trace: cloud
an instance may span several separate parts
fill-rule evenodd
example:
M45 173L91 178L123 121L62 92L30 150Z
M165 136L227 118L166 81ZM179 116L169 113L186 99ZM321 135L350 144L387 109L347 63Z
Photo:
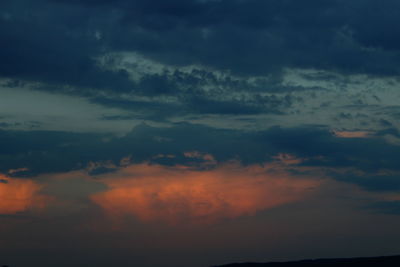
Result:
M113 7L130 6L129 11L123 13L121 22L122 28L110 39L115 48L123 50L135 50L157 60L172 64L187 64L198 63L243 74L258 74L278 71L286 67L329 69L341 72L350 72L388 74L398 71L393 57L398 57L398 43L396 39L390 40L397 45L389 45L389 41L379 37L379 28L385 29L389 36L396 34L396 30L390 30L390 24L399 20L394 16L389 16L386 22L378 21L368 11L372 7L382 12L387 8L398 8L396 1L388 1L387 6L377 8L373 1L356 1L351 3L340 1L299 3L295 1L267 1L249 0L247 1L209 1L205 2L193 1L175 1L167 3L160 1L153 1L149 4L139 1L121 1ZM138 30L131 31L129 35L117 38L116 34L121 35L124 27L128 28L136 25ZM380 62L386 61L385 65L365 64L369 62ZM366 35L376 35L371 38ZM384 47L379 51L378 47Z
M0 131L1 159L0 169L4 174L11 169L28 168L28 171L16 173L13 175L30 176L41 173L62 172L83 169L91 163L109 162L108 166L100 165L91 170L98 173L105 171L111 171L119 166L122 159L130 156L133 163L152 162L169 166L201 164L204 160L187 157L183 153L196 151L202 155L211 154L217 163L238 160L245 165L276 161L277 155L281 154L281 160L286 162L301 160L298 164L305 166L346 168L350 167L372 173L376 173L383 169L395 171L400 169L397 160L400 153L396 144L388 143L384 138L377 135L372 138L336 138L329 130L316 126L293 127L291 128L273 127L260 131L252 131L233 129L218 129L202 125L186 123L177 123L170 127L158 127L142 124L135 127L127 134L121 137L105 134L38 131ZM156 157L162 155L173 155L173 157Z
M19 168L17 169L10 169L8 172L9 175L17 174L23 172L29 171L29 169L27 168Z
M360 73L372 75L398 75L398 63L400 48L399 31L393 25L398 24L399 19L393 11L400 7L396 0L387 0L384 5L378 5L372 0L357 0L352 2L337 0L322 3L314 0L303 4L293 0L288 1L234 0L210 1L180 0L168 1L152 0L87 1L41 0L39 4L29 0L6 0L1 3L2 14L0 26L3 40L0 52L3 60L0 64L0 75L14 79L36 81L52 84L44 90L56 90L84 95L89 95L96 91L106 91L112 94L146 89L151 94L163 94L171 91L170 84L161 77L154 77L149 81L143 80L138 89L124 69L106 70L95 59L111 53L131 52L170 66L185 66L200 65L209 69L247 76L279 75L286 69L295 68L328 70L341 73ZM22 5L26 12L21 12Z
M345 131L333 130L333 135L340 138L367 138L372 136L372 133L368 131Z
M312 93L345 87L354 75L364 75L362 84L365 88L373 77L395 78L400 70L397 63L400 56L400 44L397 30L389 25L396 25L399 19L387 10L395 10L399 7L397 1L389 0L382 7L369 0L344 1L336 0L323 3L314 0L306 3L294 1L229 0L215 1L176 0L167 2L158 0L80 1L40 0L38 4L30 0L7 0L1 2L0 32L4 39L0 51L0 76L8 81L8 88L24 83L30 89L76 95L94 103L122 110L120 114L104 114L103 118L134 118L166 122L176 118L187 118L194 115L247 116L269 115L278 121L282 117L298 121L310 120L309 112L321 115L317 123L332 123L330 115L319 111L339 112L319 103L319 108L313 107ZM284 83L289 72L296 71L315 71L321 75L308 75L306 84ZM359 124L374 123L386 128L393 122L385 116L376 116L379 121L359 120ZM346 111L338 119L344 124L351 124L351 119L357 115ZM348 99L366 107L365 96L359 99L358 94ZM377 14L386 14L384 20L378 20L369 10L376 10ZM373 98L382 104L386 101L379 95ZM327 94L325 103L331 103L333 95ZM10 121L3 121L0 126L11 127ZM301 119L284 115L304 114ZM314 84L322 80L325 86Z
M188 152L185 152L183 153L185 157L194 159L198 159L203 160L210 163L215 163L215 159L214 158L211 154L201 153L197 151L192 151Z
M127 216L133 216L144 222L167 222L173 224L178 224L186 222L199 223L209 223L221 220L253 215L258 212L301 200L319 186L320 181L306 177L292 177L286 172L271 165L264 167L255 165L245 167L235 163L229 163L210 170L198 171L182 166L168 167L144 164L130 166L110 176L105 175L99 180L110 188L106 191L92 195L91 199L97 204L104 209L107 215L118 221L123 219Z
M19 179L15 179L0 175L0 215L6 215L15 214L28 211L34 209L43 209L47 204L50 199L46 196L39 193L42 188L42 186L36 182L31 180Z
M310 169L303 171L310 173L314 172L323 173L339 181L356 184L370 191L399 191L400 185L398 159L400 155L398 144L393 144L387 141L386 132L377 133L371 138L337 138L329 129L317 126L308 126L287 128L273 127L260 131L254 131L234 129L218 129L202 125L186 123L177 123L170 127L159 127L142 124L135 127L126 136L116 136L104 134L38 131L0 131L0 145L2 149L0 153L0 171L7 173L12 169L27 168L22 172L9 173L15 177L34 177L39 174L67 172L84 169L94 177L106 173L114 173L128 164L122 160L129 158L129 164L139 164L148 162L165 166L183 165L200 170L209 170L232 160L238 161L245 166L264 163L279 162L286 164L288 168L302 167ZM298 173L300 169L292 170Z
M17 1L2 1L1 9L9 14L10 19L0 19L0 31L2 35L2 46L0 50L0 54L3 59L0 64L0 76L18 80L40 82L51 85L46 89L54 91L74 91L76 86L83 87L93 87L106 90L113 86L113 90L125 90L132 86L124 72L117 72L105 71L98 67L94 57L100 49L91 38L87 36L84 24L89 23L82 10L66 6L60 8L43 0L39 5L28 0L24 1ZM71 16L81 27L76 28L70 20ZM66 89L56 85L67 85ZM26 12L20 12L21 5Z
M273 157L273 158L282 163L288 165L296 165L301 163L305 160L304 159L298 158L290 154L279 153L279 154Z

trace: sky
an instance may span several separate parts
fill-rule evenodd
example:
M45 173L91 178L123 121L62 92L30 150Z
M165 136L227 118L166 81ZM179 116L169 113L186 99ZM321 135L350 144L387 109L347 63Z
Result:
M400 83L400 2L396 0L128 0L1 0L0 5L0 263L18 267L89 266L203 267L234 262L295 260L306 258L380 256L400 253Z

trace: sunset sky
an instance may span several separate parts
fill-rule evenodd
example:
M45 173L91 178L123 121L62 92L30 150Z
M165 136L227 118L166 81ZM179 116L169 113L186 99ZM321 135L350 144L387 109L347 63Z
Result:
M400 254L400 0L37 0L0 0L0 266L7 264L13 267L121 266L154 267L203 267L234 262L281 261L309 258L377 256Z

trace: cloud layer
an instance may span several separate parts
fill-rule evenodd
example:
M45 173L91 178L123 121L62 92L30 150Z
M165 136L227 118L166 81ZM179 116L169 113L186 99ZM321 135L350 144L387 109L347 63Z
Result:
M302 199L318 187L320 181L309 178L292 178L289 174L269 166L265 167L255 166L243 167L236 163L230 163L213 170L205 171L197 171L178 166L172 167L163 167L159 165L133 165L116 174L102 177L101 181L109 187L107 191L93 195L92 200L103 208L109 216L120 222L127 216L134 216L144 221L165 221L172 224L191 223L214 223L223 219L230 219L247 215L253 215L258 212L288 203L295 202Z
M39 266L77 266L74 256L83 263L90 252L93 258L80 266L196 266L187 263L195 257L200 266L215 265L210 258L196 253L230 256L244 253L248 256L272 255L308 257L393 252L400 239L398 235L400 180L400 91L400 32L399 0L345 0L53 0L1 0L0 5L0 246L3 255L10 255L10 266L32 264L41 255L45 255ZM183 254L188 260L178 261Z

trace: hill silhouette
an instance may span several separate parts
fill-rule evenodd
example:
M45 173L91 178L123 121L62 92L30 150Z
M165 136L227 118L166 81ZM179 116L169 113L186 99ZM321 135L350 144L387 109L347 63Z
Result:
M383 257L377 257L355 258L348 258L326 259L310 259L298 261L286 262L253 263L251 262L245 263L235 263L217 266L212 267L317 267L321 266L334 267L367 267L371 266L388 267L396 267L400 266L400 256L385 256Z

